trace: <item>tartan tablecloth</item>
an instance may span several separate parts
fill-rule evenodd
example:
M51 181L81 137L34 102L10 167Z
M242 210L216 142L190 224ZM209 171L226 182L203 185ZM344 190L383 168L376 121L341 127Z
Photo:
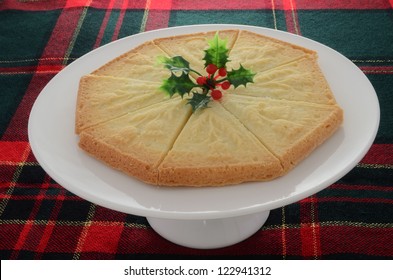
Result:
M0 0L0 259L77 259L244 258L269 259L393 259L393 0L243 0L226 1L214 0L111 0L107 1L85 0ZM265 225L250 238L236 245L214 250L200 250L181 247L162 238L150 227L145 218L113 211L88 202L69 192L51 178L41 167L33 155L28 141L27 128L29 113L36 98L47 83L66 66L86 53L113 40L149 30L167 27L204 23L225 23L261 26L290 32L316 40L342 53L358 66L367 76L376 90L381 106L381 121L377 136L370 150L357 166L341 179L324 190L298 202L272 211Z

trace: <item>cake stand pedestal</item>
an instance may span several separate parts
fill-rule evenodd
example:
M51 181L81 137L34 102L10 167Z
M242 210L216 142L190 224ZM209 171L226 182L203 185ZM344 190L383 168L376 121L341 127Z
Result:
M246 239L258 231L266 221L269 215L270 211L264 211L264 212L228 218L197 220L190 220L168 219L147 217L147 219L152 228L160 235L166 239L176 244L192 248L201 249L211 249L229 246L240 242Z

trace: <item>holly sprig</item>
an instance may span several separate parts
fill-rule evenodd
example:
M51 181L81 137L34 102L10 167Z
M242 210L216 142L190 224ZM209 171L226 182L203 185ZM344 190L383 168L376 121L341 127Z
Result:
M177 93L183 98L185 94L191 95L187 103L191 105L193 112L199 109L207 108L210 100L220 100L222 97L222 90L228 90L232 85L236 88L241 85L245 86L249 83L252 83L255 75L251 70L245 68L240 64L239 68L228 71L226 65L229 61L228 50L226 46L227 41L219 38L218 31L213 38L208 41L209 48L204 50L205 54L203 58L205 64L206 75L203 75L190 67L190 63L181 56L175 56L170 58L166 57L160 57L159 62L163 64L171 73L170 77L164 80L160 88L171 97ZM191 71L198 75L197 79L193 80L190 76Z

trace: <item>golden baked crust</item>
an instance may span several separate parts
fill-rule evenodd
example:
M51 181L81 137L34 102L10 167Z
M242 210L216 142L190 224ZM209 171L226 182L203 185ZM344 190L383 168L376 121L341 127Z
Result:
M171 149L159 167L159 183L165 185L187 185L191 186L218 185L224 185L238 183L246 181L259 181L272 179L282 174L282 167L279 160L267 150L249 130L217 102L213 102L209 109L197 112L192 115L182 130Z
M194 69L204 72L203 57L207 42L216 32L197 33L158 39L147 42L118 57L81 79L77 101L75 129L80 138L79 146L88 153L111 166L150 184L168 186L220 186L245 182L271 180L285 174L334 133L343 121L343 111L338 105L325 78L318 65L317 55L314 51L244 30L225 30L219 32L221 37L227 37L231 61L227 64L228 68L238 68L240 63L255 72L254 82L242 87L227 90L220 102L209 102L209 107L191 114L191 106L186 105L187 100L178 97L170 99L158 90L163 80L169 76L168 70L157 64L157 57L180 55L190 62Z
M109 166L113 168L117 169L127 174L135 177L144 182L151 184L158 184L158 170L153 168L151 163L144 161L138 157L134 155L125 153L116 148L112 143L107 143L102 139L93 134L86 132L80 133L79 147L81 148L92 156L104 162Z

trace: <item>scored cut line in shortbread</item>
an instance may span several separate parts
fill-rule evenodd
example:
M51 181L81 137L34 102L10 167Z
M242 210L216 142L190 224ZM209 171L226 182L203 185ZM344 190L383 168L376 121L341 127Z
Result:
M338 127L342 123L343 115L341 108L336 105L323 105L297 101L279 100L261 97L261 98L231 95L227 95L222 101L222 105L231 113L252 133L280 160L286 171L291 169L331 135Z

